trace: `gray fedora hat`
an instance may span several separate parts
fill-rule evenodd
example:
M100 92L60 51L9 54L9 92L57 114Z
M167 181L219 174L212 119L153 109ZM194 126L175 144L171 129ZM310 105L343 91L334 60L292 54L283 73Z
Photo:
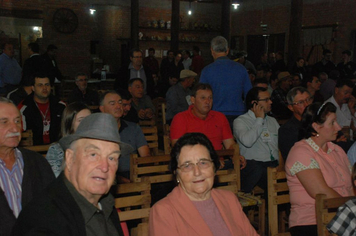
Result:
M121 155L131 154L134 150L132 146L126 143L121 142L120 134L119 133L117 123L115 119L112 115L104 113L95 113L88 116L82 120L74 134L68 135L60 139L59 142L63 150L67 150L72 142L82 138L94 139L112 142L119 143L121 151Z

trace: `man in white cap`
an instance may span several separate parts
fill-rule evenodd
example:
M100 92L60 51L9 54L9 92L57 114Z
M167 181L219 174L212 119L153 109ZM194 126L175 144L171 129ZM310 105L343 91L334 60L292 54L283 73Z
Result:
M187 110L190 104L190 100L191 90L190 88L194 82L197 75L196 73L190 70L182 70L180 73L180 82L175 85L169 88L166 94L167 109L166 116L166 120L168 124L170 124L174 116L178 113Z
M132 148L128 144L122 143L117 128L117 122L111 114L95 113L85 118L78 127L76 133L63 137L59 142L65 151L65 163L64 172L39 196L31 202L21 213L17 221L13 231L13 235L88 235L123 235L118 215L114 205L114 199L112 195L108 193L114 181L116 171L118 167L120 154L130 152Z

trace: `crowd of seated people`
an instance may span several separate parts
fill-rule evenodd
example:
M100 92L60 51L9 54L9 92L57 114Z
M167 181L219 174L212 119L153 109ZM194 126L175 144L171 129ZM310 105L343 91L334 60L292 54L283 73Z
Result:
M230 193L212 188L217 169L230 169L234 164L231 160L216 156L215 150L230 149L238 142L240 148L241 178L241 190L250 194L256 186L262 187L267 197L267 167L275 167L286 171L292 207L289 218L290 231L292 235L316 235L315 195L322 192L329 197L354 195L350 167L356 160L356 146L353 135L356 130L355 86L356 70L349 50L342 51L342 61L336 66L331 60L332 51L324 49L322 60L313 65L306 66L305 58L299 57L289 72L281 53L262 53L259 63L254 65L249 61L247 51L238 52L238 61L231 60L227 40L220 35L211 40L211 52L214 62L205 66L198 47L193 48L192 59L189 51L168 51L160 65L154 54L154 48L149 48L149 57L143 58L142 50L132 49L130 56L130 63L121 67L113 88L100 95L88 87L88 76L84 73L77 73L74 79L76 87L64 102L58 99L51 91L51 85L62 76L57 68L44 70L31 64L34 59L26 61L21 79L6 87L1 87L4 78L0 78L0 91L7 91L9 99L1 98L0 129L0 151L2 155L0 159L0 204L9 211L0 213L7 223L0 220L0 235L9 235L22 209L30 203L35 193L39 193L57 177L63 179L52 186L67 187L76 201L90 202L97 209L108 210L111 203L102 203L99 198L91 196L93 189L82 190L73 175L82 174L75 157L84 158L88 149L95 149L92 160L98 155L108 155L111 165L96 167L95 181L112 184L112 172L117 183L130 183L130 154L137 153L141 157L151 156L147 141L139 125L141 121L156 120L156 108L151 100L159 96L165 97L167 105L166 121L170 125L171 157L171 168L178 186L166 197L153 206L150 215L150 232L154 235L189 235L193 232L204 235L234 235L238 232L244 235L258 235L241 209L236 196ZM22 131L33 130L33 145L51 144L45 160L35 153L18 147ZM99 120L98 126L105 130L103 117L110 120L111 130L102 136L114 135L112 139L102 138L99 131L95 134L84 132L96 127L83 127L79 129L82 136L75 136L78 128L87 117L95 117L88 124L94 125ZM33 226L25 222L32 214L29 206L20 218L15 234L20 235ZM75 147L78 143L89 144L89 148L77 153L71 153L71 147L58 140L67 140L72 138ZM55 46L51 44L46 53L47 61L55 64ZM110 116L92 116L90 107L97 104L99 113L106 113ZM129 145L123 149L117 166L117 145L122 142ZM108 154L99 142L108 142L115 155ZM121 230L108 222L106 232L118 232L121 236ZM12 66L11 47L6 43L6 58ZM38 47L31 44L32 58L39 57ZM97 196L105 196L107 188L102 188ZM229 199L229 205L219 199ZM90 224L80 230L90 230ZM92 225L102 224L98 219ZM34 207L38 204L38 199L34 199ZM109 168L111 175L104 176ZM77 210L83 210L78 202ZM196 222L185 226L184 222ZM67 153L72 159L66 160ZM33 186L29 181L37 181ZM19 177L13 179L12 173ZM41 58L40 63L46 64Z

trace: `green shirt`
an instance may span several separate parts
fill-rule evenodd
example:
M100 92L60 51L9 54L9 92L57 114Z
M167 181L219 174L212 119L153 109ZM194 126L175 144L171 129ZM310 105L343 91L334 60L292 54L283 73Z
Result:
M110 219L110 215L112 212L114 204L114 200L113 195L109 194L101 198L99 202L99 206L101 206L101 210L96 207L92 204L83 196L76 190L72 183L69 182L65 176L64 181L66 186L78 205L81 210L84 219L86 232L86 236L118 236L119 234L113 223Z

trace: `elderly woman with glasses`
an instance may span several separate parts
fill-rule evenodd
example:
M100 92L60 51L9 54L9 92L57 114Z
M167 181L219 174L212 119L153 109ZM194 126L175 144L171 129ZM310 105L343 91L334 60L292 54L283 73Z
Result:
M248 236L257 234L245 215L237 198L233 193L225 190L213 189L215 173L220 164L219 159L210 141L204 134L198 133L187 133L179 139L173 148L171 154L171 170L176 176L176 180L178 184L169 195L154 205L151 210L150 215L150 235L160 236L167 235L173 236L178 235L193 235L210 236L241 235Z
M296 236L301 235L305 236L312 235L317 235L315 204L315 200L316 194L326 194L328 198L354 195L351 180L351 167L346 154L341 147L331 142L337 139L338 132L341 128L336 120L336 108L332 103L328 102L323 104L317 103L312 104L305 108L302 118L302 128L299 132L300 137L303 139L295 144L290 151L286 161L285 168L290 193L291 211L289 219L289 224L291 235Z

